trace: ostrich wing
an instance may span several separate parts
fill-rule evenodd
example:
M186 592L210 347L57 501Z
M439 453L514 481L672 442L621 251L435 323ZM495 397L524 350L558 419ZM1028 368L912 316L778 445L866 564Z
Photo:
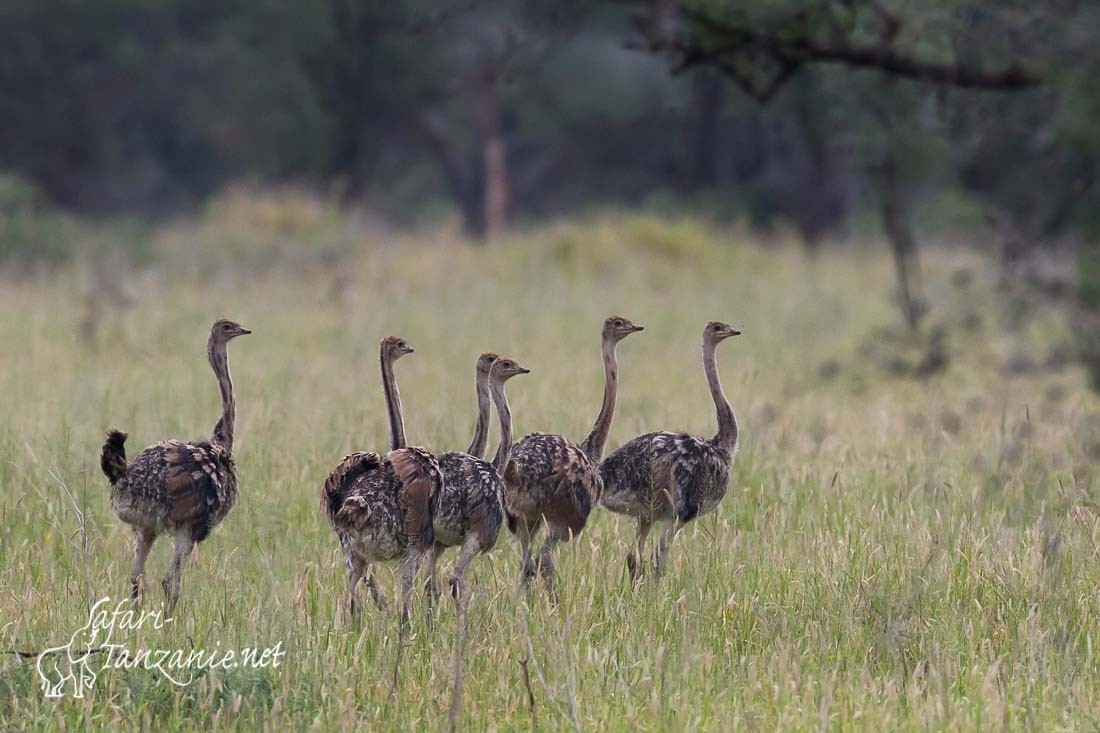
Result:
M175 525L190 527L194 541L205 539L213 525L228 511L234 499L232 485L235 469L230 455L220 446L204 442L188 443L173 440L163 443L166 467L165 484L165 495L168 507L168 520Z
M398 492L399 501L404 515L405 533L411 543L421 550L430 549L434 541L433 524L433 513L437 496L442 492L443 478L436 459L426 450L415 446L392 451L386 456L393 467L399 483Z

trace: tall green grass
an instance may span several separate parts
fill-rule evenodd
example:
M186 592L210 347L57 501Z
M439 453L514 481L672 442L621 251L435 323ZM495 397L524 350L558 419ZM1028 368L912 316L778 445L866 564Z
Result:
M725 503L677 537L667 578L633 589L623 569L631 525L601 509L561 555L561 605L518 589L518 548L505 531L492 554L474 563L461 730L530 730L526 664L540 730L890 729L1092 728L1100 721L1095 643L1100 637L1094 466L1100 453L1100 407L1075 368L1006 377L1000 368L1017 353L1041 356L1067 337L1058 311L1039 308L1015 331L1003 326L1002 305L980 259L943 248L928 253L924 263L934 316L949 326L952 361L944 374L924 382L888 377L866 347L871 334L898 321L889 294L891 263L874 243L806 258L797 248L687 221L608 216L529 231L485 249L466 246L445 233L390 239L362 235L321 208L289 219L279 206L267 216L233 202L154 236L154 264L118 278L135 305L104 310L90 342L79 336L92 270L77 265L31 281L5 281L0 296L0 648L36 649L65 642L100 596L124 597L131 558L129 535L109 511L97 454L106 427L129 431L131 453L160 438L208 436L218 413L218 393L203 354L208 327L216 317L233 317L256 332L229 347L239 406L240 503L187 566L175 624L127 639L134 647L238 647L282 643L288 654L279 670L216 672L180 690L139 671L105 673L84 700L44 700L32 660L0 658L0 729L445 729L450 699L455 610L446 602L431 629L417 612L406 647L399 650L396 617L367 608L361 628L348 626L339 607L346 580L336 541L317 505L320 482L344 453L387 444L376 351L381 336L401 334L417 351L397 365L410 441L441 451L464 447L474 423L473 362L483 349L508 353L533 371L508 385L518 428L584 436L598 409L602 383L597 337L603 317L616 311L648 327L620 344L621 390L609 451L646 429L682 429L709 436L716 426L698 357L702 326L717 317L745 330L719 350L720 370L744 431ZM162 538L150 559L149 605L158 603L171 545ZM980 273L965 290L951 283L959 267ZM379 576L393 605L397 581L388 567Z

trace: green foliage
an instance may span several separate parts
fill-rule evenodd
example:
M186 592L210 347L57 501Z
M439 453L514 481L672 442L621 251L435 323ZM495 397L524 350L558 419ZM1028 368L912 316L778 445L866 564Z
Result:
M1095 247L1089 247L1084 249L1079 256L1078 265L1079 288L1078 295L1083 305L1088 308L1096 310L1100 308L1100 258Z
M731 245L706 219L682 217L673 219L652 214L643 213L624 216L601 215L590 220L560 224L539 237L535 241L545 240L550 264L570 274L593 273L610 274L625 263L639 260L665 262L690 270L703 267L719 253L731 249Z
M69 207L102 211L150 211L192 202L220 185L228 177L250 172L272 176L309 168L301 156L316 148L318 115L308 107L310 90L301 83L294 47L311 34L310 13L293 11L297 3L220 3L197 12L191 3L178 1L106 0L94 3L47 1L5 3L0 10L0 38L8 50L0 78L0 128L7 139L20 141L0 151L0 165L34 180L54 201ZM281 42L287 28L298 34L291 46Z
M38 190L30 183L16 176L0 175L0 262L17 267L41 264L55 264L71 257L74 249L70 239L77 231L62 214L52 209Z
M713 234L697 220L685 219L671 221L655 216L631 217L626 223L624 236L640 250L643 256L665 259L673 262L698 261L715 240Z

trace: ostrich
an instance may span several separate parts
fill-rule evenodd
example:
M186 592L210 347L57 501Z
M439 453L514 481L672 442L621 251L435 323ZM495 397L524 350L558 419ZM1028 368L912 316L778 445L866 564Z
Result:
M505 381L530 371L509 358L484 353L478 360L477 379L479 406L478 428L469 452L449 452L439 456L438 461L443 474L444 486L434 517L435 544L428 568L429 598L438 595L435 573L436 563L447 547L460 547L459 554L449 579L452 594L457 601L463 592L466 569L477 555L489 551L495 545L503 517L503 483L501 475L510 456L512 440L511 414L504 388ZM500 445L491 464L475 456L479 439L483 448L488 406L483 399L483 385L491 390L501 425ZM484 366L487 362L491 367L491 376L483 383Z
M372 563L399 560L402 580L402 621L408 621L413 583L422 558L433 546L432 516L437 497L442 488L442 476L436 459L425 449L406 446L400 398L393 372L394 361L413 350L404 339L389 336L381 342L380 358L391 436L391 450L384 455L371 452L357 452L345 457L326 478L321 491L322 506L339 540L348 570L348 607L353 618L360 617L355 588L363 578L376 604L381 608L386 606L372 575Z
M599 463L610 428L615 406L618 376L616 354L617 343L630 334L644 329L621 316L610 316L604 323L602 334L602 352L605 375L605 386L602 406L591 432L579 446L560 435L533 433L524 437L514 447L504 475L505 486L504 501L509 529L519 538L524 579L531 578L539 571L552 595L554 591L552 551L557 544L579 534L584 527L593 505L598 504L603 487L599 471ZM548 526L548 534L539 551L537 562L532 561L531 545L544 519Z
M207 347L208 359L217 378L222 400L222 412L209 440L188 442L168 440L147 447L128 464L124 445L128 435L111 429L101 452L101 467L110 483L110 507L117 517L134 529L136 538L135 558L130 580L132 598L136 600L141 592L145 562L156 539L162 533L169 532L175 535L175 552L170 570L162 583L170 609L175 607L180 591L182 565L196 544L204 540L215 526L222 521L236 502L238 492L236 470L232 453L235 422L235 397L228 364L227 345L229 340L252 332L230 320L218 320L212 326Z
M636 437L609 456L600 467L604 485L603 506L612 511L634 517L636 536L634 545L627 557L627 566L633 581L639 580L642 574L642 552L652 525L656 522L665 522L656 552L655 567L658 578L664 572L669 546L676 533L688 522L715 509L726 493L730 467L738 446L738 423L723 390L717 368L715 350L720 342L741 332L724 323L713 321L706 325L703 334L702 362L717 413L718 433L710 440L681 433L657 432Z
M474 433L470 444L465 454L456 451L440 456L441 462L447 456L449 469L443 468L445 475L445 492L448 481L460 481L459 475L464 467L476 472L476 464L465 460L459 465L459 457L465 456L475 458L480 464L487 445L490 404L490 372L499 355L491 352L484 352L479 357L475 367L475 386L478 410ZM427 583L429 604L439 595L436 573L436 567L439 557L448 545L440 544L437 532L437 542L428 560ZM457 499L446 499L442 496L438 510L442 511L444 501L452 505ZM443 534L447 532L446 522L440 523L437 516L437 524L442 524ZM493 533L494 543L499 526ZM448 479L448 473L455 477Z

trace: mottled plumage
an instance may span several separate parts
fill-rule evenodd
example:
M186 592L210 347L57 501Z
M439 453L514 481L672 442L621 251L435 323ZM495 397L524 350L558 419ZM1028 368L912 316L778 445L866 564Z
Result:
M602 353L605 377L605 390L600 412L589 435L580 445L558 435L535 433L526 436L515 445L504 473L505 488L504 499L509 529L518 536L521 547L521 561L525 578L541 574L551 592L554 592L552 551L557 543L570 540L581 532L593 507L598 504L603 488L599 470L599 463L613 418L617 391L618 370L615 350L617 343L628 335L644 329L621 317L612 316L605 320L602 332ZM532 558L531 543L545 520L548 528L547 537L538 552L537 560Z
M614 512L624 514L651 522L661 520L687 522L715 509L726 493L732 456L714 441L695 437L684 433L658 432L637 436L607 458L600 467L604 485L603 506Z
M350 567L355 566L365 569L366 564L395 560L430 548L433 540L432 515L443 481L438 462L423 448L411 447L389 452L384 458L375 453L360 452L348 456L326 477L321 500Z
M491 464L468 454L456 451L442 454L438 457L439 465L444 477L444 488L437 506L434 522L436 542L443 547L454 547L462 544L468 535L476 534L480 551L486 551L494 547L503 517L502 498L503 482Z
M535 526L544 519L552 527L559 527L573 537L583 530L592 507L598 503L603 490L598 463L590 458L578 445L559 435L532 432L516 444L505 475L506 486L505 503L510 531L516 532L518 522L524 521Z
M222 399L222 414L215 425L210 439L190 442L167 440L148 447L127 464L125 449L126 433L111 430L101 452L101 467L110 484L110 506L112 511L135 531L136 543L134 567L131 576L131 594L136 598L140 591L145 561L157 536L165 532L175 534L176 546L172 566L163 583L170 607L178 600L183 561L196 543L203 541L235 505L237 498L237 476L232 454L235 420L235 401L226 348L229 340L252 332L231 321L219 320L213 324L208 342L208 358L217 378Z
M377 453L369 452L356 452L346 456L327 476L322 489L322 505L331 523L336 527L336 519L343 507L344 500L350 495L350 488L359 477L381 466L381 458Z
M235 463L229 452L219 444L203 441L187 443L177 440L168 440L146 448L128 464L125 475L111 484L110 509L123 521L137 529L160 533L185 529L193 542L202 542L235 504L237 499L237 479Z
M636 525L635 544L627 558L628 569L635 580L641 576L642 554L648 533L654 523L665 522L654 561L659 575L663 572L669 546L676 532L686 523L715 509L726 494L731 463L736 453L739 438L736 418L723 392L716 367L715 348L719 342L740 332L725 324L711 321L703 331L703 365L717 413L718 432L713 438L705 439L678 432L653 432L634 438L603 461L600 469L604 487L602 505L611 511L633 517Z

